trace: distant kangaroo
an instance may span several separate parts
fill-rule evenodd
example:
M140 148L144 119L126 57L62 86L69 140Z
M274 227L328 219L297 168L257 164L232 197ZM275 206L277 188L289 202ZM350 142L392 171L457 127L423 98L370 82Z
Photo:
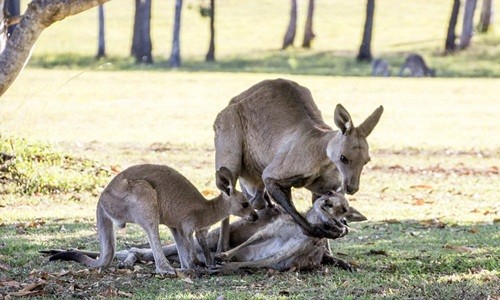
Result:
M254 221L259 217L242 194L234 189L234 180L230 171L222 166L216 173L216 181L218 188L225 192L208 202L187 178L168 166L144 164L130 167L119 174L110 182L101 195L97 207L97 230L99 235L100 249L99 259L95 259L79 251L66 251L52 256L49 260L71 260L79 262L91 267L102 267L110 264L115 254L115 238L113 224L121 228L125 227L126 223L137 223L146 232L153 254L157 272L162 273L175 274L175 271L163 254L159 236L159 224L163 224L169 227L175 240L181 263L181 267L192 269L199 263L193 238L193 232L205 256L205 261L208 266L213 263L206 239L209 227L232 214Z
M349 114L342 105L338 104L335 109L334 120L340 131L335 131L325 123L308 89L288 80L279 79L260 82L232 99L227 107L219 113L214 123L216 160L216 167L226 166L247 190L255 192L267 190L270 196L286 210L307 234L316 237L337 238L342 235L342 227L336 223L312 226L295 208L291 200L291 187L304 187L317 194L323 194L315 188L325 186L324 181L329 179L332 174L340 174L342 178L341 185L346 193L353 194L358 191L361 172L364 166L370 159L366 138L377 124L383 111L382 105L376 109L359 127L355 127ZM221 249L228 249L227 219L223 222L221 240Z
M399 75L402 78L405 74L405 70L408 69L409 71L409 76L414 77L435 77L435 70L427 66L422 56L418 54L411 54L407 56L407 57L403 65L400 70Z
M391 74L391 70L390 66L387 61L381 58L377 58L379 59L375 59L372 63L372 76L376 76L389 77Z
M271 208L266 208L258 211L259 219L254 222L241 219L230 224L230 249L237 249L221 255L219 259L227 260L230 255L239 261L250 261L248 267L265 267L283 270L294 266L300 269L309 269L317 267L321 264L328 264L337 266L344 269L353 270L348 263L329 255L326 239L320 239L301 234L299 227L288 214L280 206ZM366 220L365 216L348 204L343 195L335 192L331 192L318 198L307 214L307 220L313 223L331 223L334 217L342 223L347 233L347 223L344 219L350 222L357 222ZM116 252L115 257L129 267L137 261L154 261L152 250L147 248L133 248ZM208 232L207 239L208 247L212 253L216 253L220 232L220 227ZM170 261L179 261L176 245L172 244L163 247L163 252ZM40 252L48 254L63 253L67 251L55 249ZM86 256L97 257L98 252L85 252ZM197 246L197 253L199 257L203 257L203 251ZM235 266L242 267L237 265L225 268L226 272ZM256 251L247 251L252 248Z

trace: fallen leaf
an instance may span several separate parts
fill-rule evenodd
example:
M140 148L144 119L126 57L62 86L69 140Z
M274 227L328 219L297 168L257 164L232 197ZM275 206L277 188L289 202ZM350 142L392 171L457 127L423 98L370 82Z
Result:
M122 296L124 297L131 298L133 295L130 293L125 292L121 291L118 291L118 296Z
M400 220L394 219L388 219L381 221L384 222L388 224L400 224L401 222Z
M442 222L435 218L431 219L423 220L419 222L421 226L428 227L444 228L447 226L446 223Z
M389 256L389 254L384 250L380 250L370 249L368 253L370 255L380 255Z
M133 272L134 270L134 272L138 272L142 270L143 270L143 268L137 265L135 265L134 268Z
M125 274L129 275L127 274L132 274L132 270L128 269L119 269L115 272L121 274Z
M414 201L413 205L417 205L420 206L425 204L425 201L422 199L418 198Z
M13 287L20 287L21 285L21 283L13 280L10 280L6 281L0 281L0 286Z
M478 233L479 231L477 227L473 227L469 229L468 232L474 234Z
M474 252L478 250L477 248L467 247L469 246L463 246L455 245L445 244L443 247L443 248L453 250L459 252Z
M41 282L29 284L17 292L10 293L10 295L17 296L24 296L38 292L38 290L42 287L46 285L46 282L44 281L39 281Z
M184 277L186 278L182 278L182 282L183 281L187 283L192 284L195 283L188 277Z
M115 173L117 173L121 172L121 167L117 165L114 165L110 167L111 171Z
M415 189L431 189L434 187L427 185L413 185L411 186L410 187L410 188Z
M11 270L11 266L6 264L0 263L0 269L3 270L8 271L6 270Z

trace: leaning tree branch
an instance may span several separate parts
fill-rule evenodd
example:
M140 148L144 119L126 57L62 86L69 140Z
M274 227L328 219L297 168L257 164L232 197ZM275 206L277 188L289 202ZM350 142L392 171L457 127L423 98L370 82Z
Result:
M5 49L0 55L0 97L7 90L23 68L30 55L30 52L34 44L43 30L58 21L62 20L67 17L80 13L93 7L109 1L110 0L34 0L29 3L28 7L16 29L8 41Z

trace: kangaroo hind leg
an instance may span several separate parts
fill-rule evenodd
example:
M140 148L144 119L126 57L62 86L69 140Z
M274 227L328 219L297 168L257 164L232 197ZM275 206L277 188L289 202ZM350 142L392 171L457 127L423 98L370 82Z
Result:
M145 181L141 180L130 182L132 191L127 200L129 202L130 208L134 210L134 212L130 214L134 223L137 223L146 233L154 258L157 273L176 274L174 269L170 264L163 253L159 233L159 225L160 215L157 194L151 185Z

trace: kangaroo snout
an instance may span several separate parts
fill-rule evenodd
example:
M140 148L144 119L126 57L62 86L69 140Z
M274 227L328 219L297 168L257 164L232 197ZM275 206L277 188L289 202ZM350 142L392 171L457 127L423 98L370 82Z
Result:
M247 220L253 222L257 221L259 217L258 218L258 214L254 212L254 213L251 214L245 218Z
M352 186L347 184L344 189L347 194L352 195L356 193L359 189L359 186Z

